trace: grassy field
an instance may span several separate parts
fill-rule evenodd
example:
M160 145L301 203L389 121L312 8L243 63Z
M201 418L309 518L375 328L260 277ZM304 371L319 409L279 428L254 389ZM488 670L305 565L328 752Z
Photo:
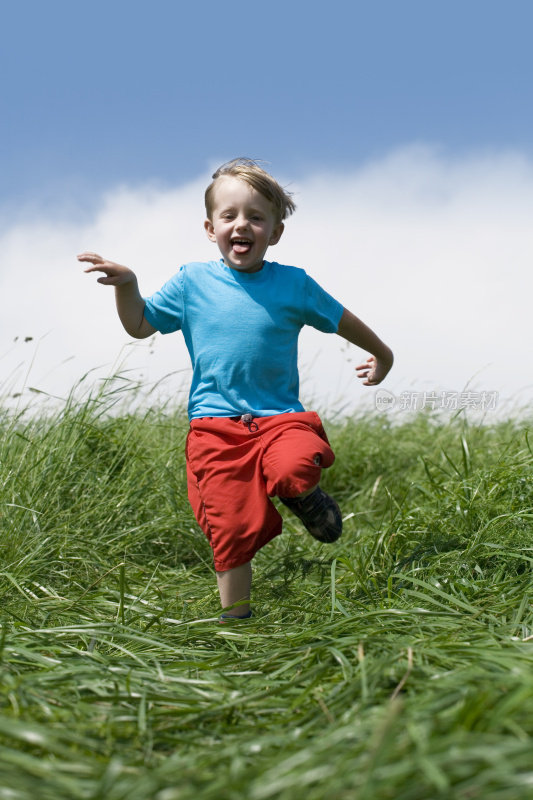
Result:
M377 413L327 428L338 459L322 484L338 498L346 519L343 539L333 546L319 545L287 511L285 531L254 559L254 619L238 625L218 626L218 601L209 548L187 504L183 451L187 425L184 415L163 409L109 415L116 396L112 389L82 403L69 402L56 415L3 413L0 422L0 511L2 526L0 569L0 800L270 800L431 800L438 798L513 800L533 797L533 497L532 454L525 421L478 425L461 418L438 419L421 413L394 425Z

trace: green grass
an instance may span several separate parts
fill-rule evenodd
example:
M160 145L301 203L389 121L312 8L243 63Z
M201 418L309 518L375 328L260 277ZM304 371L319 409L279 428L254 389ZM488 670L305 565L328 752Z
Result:
M0 621L0 800L197 800L279 800L432 800L438 798L509 800L533 797L533 493L532 458L527 422L511 421L482 425L419 414L394 425L378 413L327 427L338 460L322 482L338 499L346 518L344 538L332 547L316 543L286 511L285 531L254 559L253 620L237 626L218 626L218 600L209 547L196 525L186 499L184 445L188 425L182 413L163 409L109 413L128 394L110 384L97 396L78 403L71 399L54 415L3 412L0 421Z

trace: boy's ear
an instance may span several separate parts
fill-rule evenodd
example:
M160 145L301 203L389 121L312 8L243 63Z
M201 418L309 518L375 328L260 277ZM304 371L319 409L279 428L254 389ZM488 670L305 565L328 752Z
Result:
M211 221L212 220L206 219L204 223L204 227L206 231L208 237L210 241L215 242L216 242L216 239L214 231L214 227Z
M269 241L269 245L274 245L278 243L284 230L284 223L280 222L274 229L272 233L271 237Z

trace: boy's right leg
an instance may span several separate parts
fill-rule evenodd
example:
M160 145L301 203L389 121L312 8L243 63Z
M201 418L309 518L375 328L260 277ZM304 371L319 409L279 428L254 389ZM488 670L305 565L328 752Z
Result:
M249 610L251 583L251 561L256 552L282 531L282 518L266 494L260 461L261 441L243 423L224 418L216 419L206 418L192 421L187 443L187 473L188 495L195 517L211 545L222 607L227 608L236 603L242 603L229 611L232 616L244 616Z
M251 561L237 567L224 571L216 571L217 582L222 608L225 609L239 602L239 605L224 614L226 617L230 616L241 617L247 615L251 609L249 604L252 578L252 572Z

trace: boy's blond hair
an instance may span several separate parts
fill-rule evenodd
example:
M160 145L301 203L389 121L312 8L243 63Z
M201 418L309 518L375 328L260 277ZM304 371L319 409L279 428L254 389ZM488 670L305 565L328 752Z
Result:
M246 182L266 198L273 205L276 216L276 223L280 222L295 211L296 206L289 192L282 188L273 177L259 166L257 162L251 159L240 157L225 163L218 168L212 176L213 180L206 190L205 195L205 206L208 219L212 220L213 206L213 193L217 180L224 176L236 177Z

